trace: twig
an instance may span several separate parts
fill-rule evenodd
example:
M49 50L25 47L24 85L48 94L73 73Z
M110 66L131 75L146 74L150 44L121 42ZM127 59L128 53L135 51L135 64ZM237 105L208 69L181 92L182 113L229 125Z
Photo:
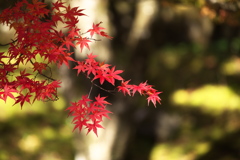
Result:
M115 92L115 90L107 90L98 85L94 83L93 82L92 80L91 83L100 89L113 95L116 95L112 92Z
M56 81L56 80L46 75L41 73L38 71L38 75L39 74L44 77L48 79L49 80ZM31 64L33 65L33 61L30 59ZM52 76L51 68L48 66L50 68L50 72Z
M0 44L0 46L6 46L11 44L12 43L13 43L17 42L17 38L16 40L11 40L13 41L6 44Z

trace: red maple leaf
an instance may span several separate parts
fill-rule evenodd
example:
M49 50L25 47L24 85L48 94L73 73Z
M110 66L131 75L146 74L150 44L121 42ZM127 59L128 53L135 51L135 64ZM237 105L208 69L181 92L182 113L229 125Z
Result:
M26 77L31 75L32 74L26 73L26 69L22 70L24 71L20 71L20 75L23 77Z
M100 35L101 30L106 29L102 27L99 27L99 26L102 22L99 23L95 25L93 22L92 29L90 29L86 32L90 32L91 38L95 33Z
M100 97L100 95L99 93L97 97L95 97L95 100L97 101L93 102L97 105L102 107L103 108L107 107L104 105L111 104L109 102L105 101L106 97Z
M157 101L160 105L161 104L160 100L162 99L157 95L163 92L152 92L154 93L148 92L149 97L147 98L148 102L148 106L151 101L154 105L156 108L156 103Z
M112 39L114 37L109 36L106 32L102 31L101 30L100 35L109 39Z
M99 65L98 69L106 71L107 70L108 70L111 65L110 64L106 64L103 62L102 62L97 65Z
M14 105L18 103L20 103L21 107L21 110L23 105L26 101L27 102L31 104L30 99L30 98L32 95L31 96L28 92L25 96L22 94L20 96L16 97L17 99L15 103L14 104Z
M85 68L84 62L76 62L79 64L72 69L77 69L77 74L78 76L81 72L85 72L86 70L86 66Z
M94 130L93 131L98 137L97 128L101 128L105 129L99 124L101 121L94 120L93 123L88 124L86 128L88 129L87 135L90 131Z
M115 85L115 80L123 80L123 78L122 77L117 74L119 74L123 72L123 70L115 70L115 66L113 67L112 68L108 70L108 73L105 78L107 81L113 85Z
M76 25L79 21L77 18L73 17L72 16L71 20L65 22L65 24L68 24L63 28L66 28L71 29L76 27Z
M37 71L42 74L42 71L45 70L46 70L47 64L43 63L35 62L33 64L34 67L32 68L34 69L33 72L36 71Z
M88 56L86 57L89 57L84 61L89 64L96 63L95 57L96 59L97 55L94 55L91 53L86 55Z
M73 39L66 37L63 43L63 45L65 45L69 51L70 47L70 46L74 48L75 48L75 44L73 44Z
M56 9L56 10L60 11L60 8L65 8L64 3L60 1L56 1L55 3L52 3L53 7L52 9Z
M101 30L105 29L106 28L100 27L99 27L102 22L99 23L95 25L93 22L92 29L90 29L86 32L90 32L90 34L91 38L94 34L96 34L100 35L109 39L110 39L114 38L110 36L105 32Z
M138 85L133 85L132 88L132 92L133 96L137 91L141 96L145 91L146 93L146 91L148 88L147 82L143 82L145 83L141 83Z
M85 38L79 37L81 38L76 38L76 42L77 40L76 45L80 45L81 53L82 51L82 50L84 46L88 48L90 51L90 48L88 44L90 42L92 42L86 38Z
M3 89L5 91L1 92L0 93L1 98L0 96L0 98L4 100L6 103L7 97L9 97L15 100L15 96L11 93L15 93L19 92L15 89L14 89L11 87L7 85L5 85Z
M132 85L130 85L128 84L130 80L126 81L122 81L121 86L116 87L119 89L117 90L123 92L124 95L127 93L130 97L131 95L130 89L132 89Z
M65 19L72 21L73 19L73 21L77 19L75 16L83 16L86 14L80 13L85 9L78 9L78 7L73 7L72 9L69 5L68 7L65 7L66 11L64 15Z
M107 75L107 73L105 71L99 70L96 72L96 74L92 80L93 82L95 79L99 79L100 81L101 86L102 85L106 79Z

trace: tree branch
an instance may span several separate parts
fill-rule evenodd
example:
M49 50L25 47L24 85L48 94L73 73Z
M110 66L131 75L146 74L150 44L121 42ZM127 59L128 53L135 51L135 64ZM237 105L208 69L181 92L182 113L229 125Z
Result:
M0 46L6 46L12 44L10 43L14 43L18 41L17 39L15 40L11 40L13 41L6 44L0 44Z

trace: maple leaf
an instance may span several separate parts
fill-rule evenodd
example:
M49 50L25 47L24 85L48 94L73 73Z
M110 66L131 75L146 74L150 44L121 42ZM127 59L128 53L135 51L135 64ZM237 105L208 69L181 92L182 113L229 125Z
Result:
M95 76L96 75L98 71L95 66L96 65L86 65L86 69L88 77L91 73ZM100 72L100 71L99 70L99 72Z
M95 97L95 100L97 101L93 102L97 105L101 106L103 108L107 107L104 105L110 104L110 105L112 104L106 101L105 100L106 97L100 97L100 95L99 93L97 97Z
M99 70L96 72L96 74L92 80L93 82L95 79L99 79L100 81L101 86L102 85L106 79L106 78L108 75L106 72Z
M113 113L111 112L106 109L105 109L107 104L111 104L109 102L105 101L104 101L105 97L98 97L100 98L98 101L94 101L94 102L90 104L88 111L89 113L89 118L92 120L96 120L94 119L102 121L103 119L103 117L105 117L109 119L111 118L107 115L110 113ZM98 102L99 100L100 102ZM101 102L102 100L103 102Z
M55 3L52 3L53 7L53 9L55 9L59 11L60 11L60 8L65 8L64 3L60 1L56 1Z
M79 64L72 69L77 69L77 74L78 76L81 72L85 72L86 70L86 66L85 68L84 62L76 62Z
M45 3L41 2L38 0L32 0L32 4L28 4L29 12L33 14L35 16L44 17L44 15L47 15L49 11L49 9L48 11L45 7L47 6Z
M15 89L14 89L11 87L7 85L5 85L3 89L5 91L1 92L0 93L1 97L0 98L4 100L6 103L7 97L9 97L15 100L15 96L11 93L15 93L13 92L17 93L18 91Z
M13 72L17 69L15 65L10 64L10 65L5 64L4 66L4 70L7 72Z
M48 83L49 88L55 88L53 89L58 88L62 86L60 86L61 82L62 81L56 80L54 81L49 84Z
M44 100L42 101L49 100L56 100L57 98L57 88L59 88L61 83L60 81L56 80L54 81L49 84L48 84L42 88L42 92L41 90L39 94L38 92L38 95L39 99Z
M71 29L76 27L76 24L80 21L76 18L74 17L70 20L65 22L65 24L68 24L63 28L67 28Z
M100 62L102 63L99 63L99 68L98 69L106 71L104 70L108 70L111 65L107 64L104 63L104 62Z
M100 35L101 30L106 28L100 27L99 26L102 22L99 23L95 25L93 22L92 29L90 29L86 32L90 32L91 38L94 34L95 33Z
M108 73L105 78L107 81L113 85L115 85L115 80L123 80L123 78L122 77L117 74L119 74L123 72L123 70L116 70L115 72L115 66L113 67L112 68L108 70Z
M106 32L102 31L101 30L100 35L109 39L112 39L114 37L109 36Z
M43 63L35 62L33 64L34 67L32 68L34 69L33 72L37 71L42 74L42 71L45 70L46 70L47 64Z
M132 87L132 91L133 97L136 92L137 92L141 95L148 89L147 82L143 82L145 83L141 83L138 85L133 85Z
M93 131L96 135L97 136L98 136L97 129L97 128L101 128L105 129L99 124L101 121L94 120L92 124L88 124L86 128L88 129L87 135L90 131L94 130Z
M26 73L26 69L22 70L24 71L20 71L20 75L23 77L26 77L31 75L32 74Z
M75 44L73 44L73 39L66 37L63 43L64 46L65 44L68 50L70 49L70 45L71 46L74 48L75 48Z
M85 9L78 9L78 7L74 7L72 8L69 6L64 8L66 8L66 11L64 15L65 19L67 19L71 21L75 21L76 20L75 16L83 16L86 14L80 13Z
M81 53L82 51L82 50L84 46L88 48L90 51L90 48L88 44L90 42L92 42L86 38L85 38L79 37L81 38L76 38L76 42L77 40L76 45L80 45Z
M160 100L162 99L157 95L163 92L155 92L153 93L148 93L149 97L147 98L148 102L148 106L151 101L154 105L156 108L156 103L157 101L160 105L161 104Z
M81 99L77 102L71 102L71 106L66 109L67 110L69 110L70 111L69 116L72 112L73 113L79 110L80 109L82 109L82 107L88 107L88 103L92 101L92 99L91 101L88 97L88 95L83 95Z
M79 100L79 104L87 107L88 106L88 102L91 102L92 100L88 98L88 95L83 95L81 100Z
M79 34L80 29L76 28L71 28L68 32L68 37L73 38L81 36ZM74 40L75 40L75 39L74 38Z
M130 89L132 89L132 85L130 85L128 84L130 80L126 81L122 81L121 83L121 86L116 87L119 89L117 90L123 92L124 96L126 93L130 96L131 96Z
M96 59L97 55L94 55L91 53L86 55L88 56L86 57L89 57L84 61L89 64L96 63L95 57Z
M21 107L21 110L23 105L26 101L27 102L31 104L30 99L30 98L32 95L31 96L28 92L25 96L22 94L19 96L15 98L17 99L16 102L15 101L14 106L15 104L20 103Z
M95 118L102 121L102 117L105 117L109 119L111 118L107 115L110 113L113 113L105 109L102 109L100 110L93 115Z
M53 13L51 16L52 21L53 19L54 25L55 26L57 26L57 22L59 21L63 23L64 23L62 17L61 18L62 13Z
M71 107L70 105L66 110L65 108L65 111L69 110L68 116L70 116L76 109L78 105L78 103L76 102L69 102L71 103Z
M90 36L93 37L94 34L96 34L100 35L109 39L110 39L114 38L110 36L105 32L100 30L106 29L102 27L99 27L102 22L101 22L97 24L94 24L93 22L92 29L90 29L86 32L90 32Z
M83 9L79 9L78 7L74 7L70 10L72 10L74 14L74 16L84 16L86 15L81 12L85 10Z
M83 119L81 120L79 119L74 122L75 126L74 125L73 131L78 128L79 130L80 131L81 131L83 126L87 126L88 125L87 122L89 120ZM84 118L84 117L83 116L83 118Z

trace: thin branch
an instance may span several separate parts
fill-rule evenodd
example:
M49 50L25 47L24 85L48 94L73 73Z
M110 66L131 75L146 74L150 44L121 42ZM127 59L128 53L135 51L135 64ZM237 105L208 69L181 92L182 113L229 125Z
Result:
M103 41L101 39L97 39L86 37L85 36L86 39L96 41ZM80 33L80 35L83 35L89 33L87 32L83 32L85 33Z
M103 41L101 39L97 39L86 37L86 39L96 41Z
M46 75L41 73L38 71L38 73L36 74L38 74L48 79L48 80L55 81L56 81L56 80Z
M56 81L56 80L46 75L41 73L38 71L38 73L36 73L48 79L49 80ZM52 72L50 67L48 66L50 69L51 76L52 76ZM31 64L33 65L33 61L30 59Z
M88 76L84 73L83 75L87 76L85 77L89 79L90 79L92 84L89 92L90 94L92 90L92 85L93 85L104 91L109 93L113 95L116 95L113 93L117 91L113 90L109 90L105 89L102 87L94 83L89 76Z
M6 44L0 44L0 46L7 46L11 44L12 43L13 43L17 42L17 38L16 40L11 40L13 41Z
M85 32L83 33L79 32L81 36L82 35L87 34L89 32Z
M88 98L89 98L92 91L93 85L93 84L92 82L90 90L88 94Z
M114 94L115 90L107 90L98 85L94 83L93 82L92 80L91 83L100 89L113 95L116 95Z

